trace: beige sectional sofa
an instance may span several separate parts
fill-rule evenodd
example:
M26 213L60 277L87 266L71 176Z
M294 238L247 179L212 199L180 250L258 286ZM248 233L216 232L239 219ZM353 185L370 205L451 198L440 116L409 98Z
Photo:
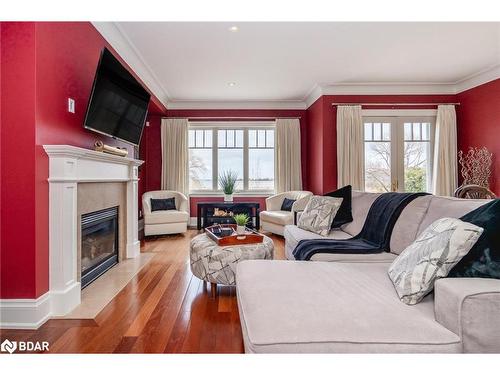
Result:
M469 352L500 352L500 279L449 278L438 280L435 285L435 291L417 305L409 306L400 301L387 273L390 264L429 224L441 217L459 217L485 203L483 200L468 200L431 196L414 199L403 211L395 226L391 239L391 252L371 255L341 254L316 254L310 262L295 261L246 261L237 265L237 292L240 316L246 352L257 353L299 353L428 352L446 353ZM352 205L354 221L330 233L329 237L343 239L355 235L361 230L369 208L379 194L354 192ZM293 260L292 251L300 240L322 237L289 224L284 230L286 257Z

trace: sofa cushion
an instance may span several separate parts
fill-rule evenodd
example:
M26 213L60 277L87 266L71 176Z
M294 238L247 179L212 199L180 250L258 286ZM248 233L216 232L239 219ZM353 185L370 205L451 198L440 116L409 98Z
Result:
M320 253L316 254L311 257L311 261L336 262L361 263L385 263L390 264L396 259L397 255L391 253L385 252L380 253L366 254L356 254L326 253Z
M293 251L300 240L328 238L337 239L346 239L351 238L351 236L339 229L331 230L328 236L324 237L314 233L301 229L294 225L287 225L284 230L285 244L285 255L287 259L294 260ZM316 254L311 257L311 261L351 262L375 262L392 263L397 255L385 252L381 253L371 254L334 254L322 253Z
M415 199L404 208L393 229L390 244L390 251L395 254L399 254L415 240L420 227L420 225L426 214L433 195L426 195Z
M444 217L459 218L471 211L490 201L491 200L471 199L462 199L450 197L432 196L428 209L424 217L419 226L418 235L436 220Z
M484 229L483 233L477 242L458 264L450 271L450 276L455 277L477 277L496 278L500 280L500 199L495 199L461 217L461 220L480 226Z
M361 230L365 222L368 212L370 208L373 203L380 195L379 193L369 193L356 191L352 191L352 211L353 221L347 224L342 226L342 230L353 236L357 235Z
M297 224L300 228L308 230L324 236L329 234L333 220L342 202L342 198L336 198L324 196L312 196L309 200L304 210L300 217Z
M294 217L292 212L286 211L264 211L260 212L260 220L265 221L280 225L286 225L293 224L294 221Z
M473 246L483 231L483 229L473 224L464 222L454 218L441 218L430 225L409 247L404 250L390 266L388 273L401 300L410 305L418 303L422 298L433 290L435 280L447 276L449 272Z
M160 224L175 223L186 222L189 220L189 216L187 212L174 210L170 210L166 211L156 211L149 214L145 215L145 224Z
M352 186L348 185L329 193L325 194L325 196L335 197L338 198L342 198L342 202L338 211L335 216L331 228L337 228L345 224L353 221L352 210Z
M285 251L287 259L295 259L292 253L295 248L300 240L315 239L329 238L336 239L347 239L352 237L348 234L339 229L331 230L327 237L324 237L320 235L300 228L295 225L287 225L284 230L285 246Z
M401 303L387 275L388 264L381 263L290 262L289 262L285 261L244 261L237 265L237 296L246 352L271 353L301 352L315 353L330 352L460 352L461 348L459 337L435 321L432 298L426 297L420 305L410 306Z

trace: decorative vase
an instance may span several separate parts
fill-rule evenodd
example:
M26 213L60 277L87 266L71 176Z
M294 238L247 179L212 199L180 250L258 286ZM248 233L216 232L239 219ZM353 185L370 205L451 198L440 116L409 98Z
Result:
M245 233L245 226L237 225L236 231L238 235L241 235Z
M233 202L233 194L224 194L224 201L227 202Z

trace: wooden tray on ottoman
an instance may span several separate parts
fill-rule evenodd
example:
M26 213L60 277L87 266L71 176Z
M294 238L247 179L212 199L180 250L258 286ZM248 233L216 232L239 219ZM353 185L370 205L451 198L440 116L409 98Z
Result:
M236 234L236 224L224 224L220 225L215 225L205 228L206 235L220 246L239 245L262 243L264 236L256 231L246 228L245 234L240 235ZM232 230L232 234L223 234L224 231Z

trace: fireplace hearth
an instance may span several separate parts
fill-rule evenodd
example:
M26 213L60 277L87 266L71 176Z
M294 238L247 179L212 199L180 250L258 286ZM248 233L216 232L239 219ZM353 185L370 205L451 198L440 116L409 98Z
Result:
M81 215L81 281L82 289L104 273L118 263L118 206L105 209Z

